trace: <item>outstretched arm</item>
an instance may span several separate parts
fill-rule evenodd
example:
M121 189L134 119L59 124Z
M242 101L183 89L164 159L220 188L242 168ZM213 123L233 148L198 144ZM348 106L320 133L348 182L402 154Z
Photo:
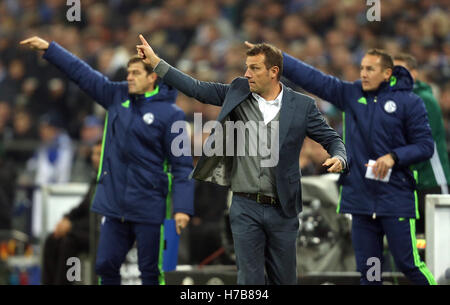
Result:
M142 44L137 46L138 55L142 58L144 63L149 64L154 68L154 70L162 79L166 83L177 89L188 96L196 99L203 103L219 106L223 104L226 94L229 88L229 85L211 82L205 82L197 80L171 66L163 60L159 58L142 35L139 36Z
M305 90L333 104L341 110L345 110L346 102L348 102L345 97L348 91L354 89L354 84L349 82L343 81L333 76L326 74L311 66L283 52L283 76L285 77L297 85L301 86ZM249 49L255 45L246 41L245 44Z
M19 42L22 45L27 46L35 50L40 50L45 52L43 57L58 68L70 79L76 83L76 84L96 101L106 108L110 105L113 100L113 94L119 90L127 91L128 89L125 82L112 82L106 77L99 72L93 69L86 63L69 52L55 42L50 43L39 37L35 36Z
M335 105L343 111L345 108L345 89L346 83L335 77L328 75L305 63L283 52L283 76L284 76L307 91ZM348 85L352 85L349 82Z

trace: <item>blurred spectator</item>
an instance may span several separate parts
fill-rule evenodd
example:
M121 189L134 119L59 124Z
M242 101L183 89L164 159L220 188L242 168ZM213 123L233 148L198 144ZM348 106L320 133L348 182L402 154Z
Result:
M21 170L25 167L27 160L31 158L38 142L38 134L34 124L34 121L30 112L25 107L16 107L13 112L12 125L12 137L7 153L8 158L14 161L17 167Z
M7 230L11 229L12 209L14 202L14 194L16 182L16 178L17 172L15 166L12 162L5 158L5 156L2 143L0 141L0 230Z
M35 237L39 236L42 228L41 195L41 191L39 188L47 184L54 183L63 183L69 181L72 166L73 150L71 141L63 127L63 122L60 116L56 113L52 112L41 117L39 124L39 132L41 143L34 156L28 161L27 166L28 180L30 178L36 189L33 195L32 222L32 233Z
M93 147L98 141L102 139L103 131L103 125L101 121L97 118L92 115L86 117L80 132L80 141L78 145L75 157L70 180L73 182L88 182L90 179L90 174L92 170L91 159L91 152Z
M0 140L4 142L4 141L11 140L13 134L11 126L11 107L8 101L0 101Z
M38 136L34 124L33 120L32 115L29 111L24 108L19 108L14 111L13 124L13 136L14 140L34 140L38 138Z
M15 58L10 61L8 65L7 72L6 76L4 80L0 82L0 91L1 97L5 98L9 100L14 101L15 97L20 93L23 80L24 80L26 71L25 69L24 62L19 58Z
M88 191L82 201L59 221L54 231L46 239L44 246L42 276L42 284L47 285L61 285L74 283L67 280L67 259L71 257L77 257L81 253L89 250L89 210L96 186L96 172L99 168L102 147L101 141L97 141L93 147L90 154L91 170L89 174L90 181L90 186Z
M228 188L211 183L199 181L195 181L195 193L194 202L196 214L192 219L189 228L189 264L199 264L212 258L214 253L222 248L222 232L225 226L224 221L225 221L224 214L227 209L227 204ZM226 255L220 255L219 258L211 260L213 264L223 264L227 262ZM203 246L199 247L200 243Z

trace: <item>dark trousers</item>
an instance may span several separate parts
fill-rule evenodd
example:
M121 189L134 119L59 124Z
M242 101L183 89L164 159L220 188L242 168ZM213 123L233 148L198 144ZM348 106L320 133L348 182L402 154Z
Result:
M47 238L44 245L42 275L42 284L47 285L67 285L72 283L67 280L67 272L71 265L67 266L67 260L71 257L76 257L83 252L87 252L89 248L88 231L84 232L77 232L77 235L70 232L64 237L56 239L51 233Z
M433 276L426 266L421 260L417 250L415 232L415 219L392 217L378 217L373 220L371 216L361 215L352 215L352 240L355 253L357 268L361 275L360 283L364 285L381 285L381 281L372 280L366 275L372 274L371 269L374 265L371 258L378 258L381 266L383 258L383 240L385 233L387 238L390 251L394 259L396 265L413 284L426 285L436 284Z
M298 232L299 224L297 217L289 218L284 216L280 208L261 204L249 199L235 195L233 195L232 204L230 208L230 221L236 256L236 262L238 270L237 283L245 285L280 284L297 284L296 247L296 240ZM265 276L266 270L267 278Z
M143 285L157 285L163 282L162 259L160 256L160 235L161 226L159 225L134 223L130 222L121 222L120 220L106 217L101 225L99 242L97 254L95 271L101 277L101 284L106 285L121 285L120 268L125 259L127 254L136 240L137 243L138 259L138 265Z

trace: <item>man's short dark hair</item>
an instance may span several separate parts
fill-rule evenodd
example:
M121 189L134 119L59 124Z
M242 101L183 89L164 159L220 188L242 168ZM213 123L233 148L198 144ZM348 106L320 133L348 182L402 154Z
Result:
M394 59L395 60L403 61L405 63L408 70L416 70L418 67L417 61L415 57L409 54L405 53L400 53L395 56Z
M143 63L141 64L145 67L144 68L148 75L149 74L153 73L153 69L150 64L147 64L143 62L141 58L137 55L133 55L129 60L127 64L127 67L134 63Z
M385 51L380 49L371 49L365 54L370 55L379 56L381 60L381 66L385 69L389 69L387 68L393 69L394 63L393 65L393 60L391 55Z
M264 63L267 69L269 69L274 66L276 66L279 68L279 72L277 78L279 81L283 72L283 56L281 50L270 44L266 43L261 43L255 45L246 52L246 56L255 56L261 54L265 55L265 59Z

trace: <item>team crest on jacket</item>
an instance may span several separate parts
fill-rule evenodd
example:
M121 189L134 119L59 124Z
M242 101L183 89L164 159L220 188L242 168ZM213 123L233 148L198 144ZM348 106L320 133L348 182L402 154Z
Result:
M149 113L144 114L142 118L144 122L148 125L152 124L154 120L154 116L153 113L147 112Z
M390 100L386 102L384 106L384 110L388 113L392 113L396 111L397 107L396 103L394 101Z

